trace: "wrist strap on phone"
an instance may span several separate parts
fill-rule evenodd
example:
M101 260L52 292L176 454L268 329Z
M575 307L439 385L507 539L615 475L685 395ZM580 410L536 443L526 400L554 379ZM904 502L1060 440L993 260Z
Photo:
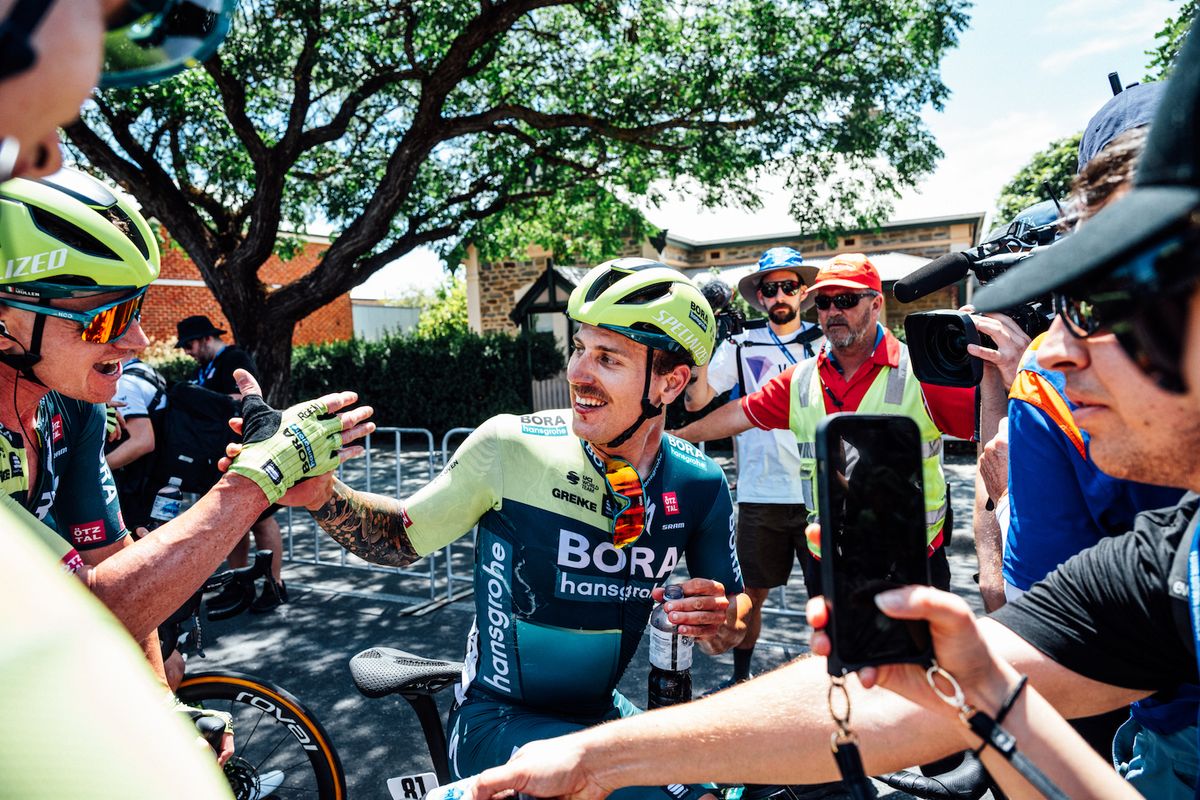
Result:
M1049 800L1068 800L1067 796L1035 765L1017 749L1016 739L999 724L1007 715L1026 686L1027 676L1022 677L1008 695L994 718L968 704L960 687L953 675L939 666L935 661L926 671L927 682L939 698L956 709L960 720L984 741L977 753L985 747L990 747L1009 762L1039 793ZM950 685L952 692L947 694L937 683L939 676Z
M843 781L846 792L855 800L871 800L876 794L865 772L857 742L857 738L850 728L850 714L851 708L850 697L845 685L845 678L831 676L828 697L828 705L831 717L839 729L831 735L831 749ZM841 698L841 710L835 700L839 694Z

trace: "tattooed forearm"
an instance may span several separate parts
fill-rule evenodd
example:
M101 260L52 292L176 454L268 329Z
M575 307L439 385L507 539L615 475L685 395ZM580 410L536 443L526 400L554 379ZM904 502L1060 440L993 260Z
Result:
M333 496L330 501L311 513L319 525L341 546L369 562L390 566L407 566L420 558L406 532L403 520L403 509L399 501L378 495L357 492L336 480Z

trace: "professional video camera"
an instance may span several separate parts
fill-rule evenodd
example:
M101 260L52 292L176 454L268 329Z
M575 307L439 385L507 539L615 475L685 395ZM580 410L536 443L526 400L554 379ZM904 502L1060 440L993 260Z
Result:
M969 250L943 255L895 284L894 293L898 301L907 303L957 282L972 272L981 284L986 284L1037 251L1054 243L1059 232L1060 209L1052 199L1024 209L1007 227L992 230L985 242ZM966 387L977 385L983 377L983 363L968 353L967 344L995 345L990 338L978 332L970 316L950 309L910 314L905 321L906 338L915 374L922 382L945 386ZM1032 338L1049 329L1053 311L1050 297L1042 297L1003 312Z
M699 285L700 291L708 301L716 318L717 328L717 345L733 336L743 332L745 320L744 315L736 306L732 305L733 293L731 288L719 278L712 276L705 282Z

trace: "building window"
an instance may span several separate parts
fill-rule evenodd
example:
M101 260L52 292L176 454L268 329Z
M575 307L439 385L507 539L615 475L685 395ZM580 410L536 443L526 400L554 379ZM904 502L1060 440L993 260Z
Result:
M710 251L709 256L710 260L719 260L721 257L721 251Z
M844 246L854 246L856 241L855 237L848 237L844 239Z

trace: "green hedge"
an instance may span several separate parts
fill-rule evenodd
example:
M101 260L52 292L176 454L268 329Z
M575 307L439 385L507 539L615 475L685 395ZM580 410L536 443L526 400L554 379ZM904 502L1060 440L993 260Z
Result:
M564 367L564 360L551 333L533 333L514 337L504 334L459 333L436 338L392 337L374 343L355 339L293 349L291 396L295 398L316 397L333 390L350 389L359 393L361 402L375 407L374 421L380 426L428 428L437 436L454 427L474 427L495 414L528 412L531 408L531 381L553 377Z

